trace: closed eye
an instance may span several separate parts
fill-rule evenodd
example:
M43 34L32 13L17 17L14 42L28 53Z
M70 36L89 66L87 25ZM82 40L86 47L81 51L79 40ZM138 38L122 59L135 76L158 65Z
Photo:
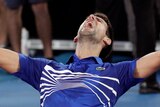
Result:
M107 23L101 18L96 16L96 20L101 23L105 25L106 27L107 25Z
M98 17L96 17L96 19L98 22L102 22L102 19Z

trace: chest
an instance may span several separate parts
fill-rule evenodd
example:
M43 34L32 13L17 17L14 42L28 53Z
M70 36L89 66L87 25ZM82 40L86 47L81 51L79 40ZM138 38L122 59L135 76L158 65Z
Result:
M95 67L83 66L78 66L70 68L72 69L62 70L56 70L50 66L46 66L44 71L42 73L40 88L41 88L41 104L43 105L49 100L50 100L55 103L55 104L59 102L63 102L63 104L67 104L69 105L65 107L73 107L71 106L77 104L76 107L81 104L81 106L78 107L83 107L82 105L86 105L86 104L91 106L98 105L110 105L110 106L107 107L111 107L111 105L114 101L110 100L112 99L116 99L117 95L117 91L116 91L119 84L119 80L116 78L107 76L105 72L104 74L103 71L100 71L96 70L96 65ZM91 99L88 102L87 99Z

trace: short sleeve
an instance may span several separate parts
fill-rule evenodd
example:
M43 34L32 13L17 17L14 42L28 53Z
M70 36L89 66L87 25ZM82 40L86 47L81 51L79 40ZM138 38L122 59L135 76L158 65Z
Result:
M32 86L36 89L39 90L39 86L40 82L41 74L44 68L44 66L50 62L51 61L43 58L33 58L26 56L22 54L19 54L19 59L20 67L18 71L19 72L14 73L13 75L14 75L26 82Z
M141 78L134 78L134 73L136 66L136 60L132 60L134 61L127 61L121 62L116 64L116 68L118 69L117 74L118 72L118 77L120 81L121 84L119 84L123 87L125 87L125 91L126 90L140 82L141 82L145 79Z

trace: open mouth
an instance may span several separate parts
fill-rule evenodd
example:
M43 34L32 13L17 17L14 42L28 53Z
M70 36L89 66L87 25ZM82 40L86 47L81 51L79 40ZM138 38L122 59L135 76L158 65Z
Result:
M92 27L92 23L90 22L89 21L88 25L91 29Z

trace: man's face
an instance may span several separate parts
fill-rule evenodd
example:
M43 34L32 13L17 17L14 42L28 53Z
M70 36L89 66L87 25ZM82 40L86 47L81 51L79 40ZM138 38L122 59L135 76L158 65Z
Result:
M86 35L94 36L98 39L100 39L105 36L106 36L106 31L108 27L106 23L102 18L95 16L92 14L91 15L86 18L86 19L81 25L78 31L78 35L83 36L88 36Z

